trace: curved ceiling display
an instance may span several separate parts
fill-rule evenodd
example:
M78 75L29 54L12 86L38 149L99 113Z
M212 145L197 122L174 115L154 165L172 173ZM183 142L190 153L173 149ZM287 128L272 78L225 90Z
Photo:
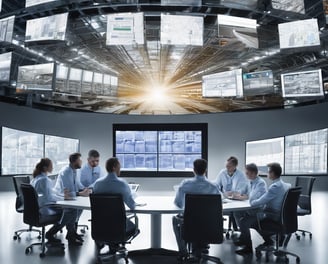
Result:
M279 0L247 0L243 1L231 0L111 0L85 1L25 0L2 0L0 18L0 100L37 107L121 114L140 114L149 115L172 114L188 114L254 110L299 105L326 101L328 73L327 50L328 31L326 27L326 0L299 0L295 1Z

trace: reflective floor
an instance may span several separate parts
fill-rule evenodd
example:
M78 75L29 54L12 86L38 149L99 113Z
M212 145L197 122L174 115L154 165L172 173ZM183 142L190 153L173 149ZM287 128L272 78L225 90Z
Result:
M53 250L49 251L47 256L43 259L39 259L39 249L35 247L33 253L27 256L25 254L25 247L31 243L38 240L35 234L23 234L20 241L13 241L13 233L17 229L26 227L22 221L22 215L17 213L14 208L15 201L15 197L14 193L4 192L0 194L0 232L1 236L0 249L0 264L45 263L65 264L74 263L85 264L96 263L95 250L95 246L90 234L90 230L86 232L84 237L85 241L82 247L68 247L65 237L65 231L58 236L65 244L65 250L62 254L60 251ZM301 263L310 264L326 264L328 259L328 252L327 248L328 234L327 226L328 220L328 213L327 209L328 199L328 193L320 192L313 193L313 215L299 218L299 227L308 230L312 230L313 238L311 241L307 236L299 241L293 236L288 246L288 250L298 254L301 258ZM264 258L260 262L256 261L255 257L245 258L238 256L234 253L236 249L231 240L225 240L223 244L219 245L212 245L209 254L220 257L223 263L265 263ZM127 246L129 250L148 248L150 244L150 221L149 216L139 215L141 234L134 240L132 244ZM167 249L177 249L171 223L171 216L163 216L162 229L162 246ZM130 263L141 264L160 263L177 263L175 257L151 256L135 256L130 258ZM89 225L90 212L84 211L80 223ZM263 242L256 232L252 232L254 246ZM123 259L110 262L111 263L125 263ZM276 263L276 261L272 256L269 263ZM290 263L295 263L295 259L290 256Z

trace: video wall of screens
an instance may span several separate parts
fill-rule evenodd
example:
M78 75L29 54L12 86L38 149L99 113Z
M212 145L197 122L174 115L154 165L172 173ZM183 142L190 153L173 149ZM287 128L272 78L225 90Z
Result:
M267 70L269 71L264 71L248 73L244 73L243 76L243 81L244 95L247 96L263 95L268 94L272 94L274 91L274 86L273 74L271 70Z
M229 71L208 75L203 76L202 81L202 96L205 97L243 97L243 90L242 71L240 68L235 70Z
M14 25L15 20L15 16L11 16L11 17L4 18L0 20L0 42L7 42L11 43L13 39Z
M279 36L280 48L283 49L296 48L316 46L320 46L320 40L318 23L317 19L309 19L305 20L300 20L291 22L283 23L278 25Z
M68 164L68 160L69 154L79 151L79 140L77 139L68 138L42 134L13 129L6 127L2 127L1 132L1 175L32 174L36 164L38 163L41 158L46 157L50 158L53 163L53 174L58 173L60 169Z
M26 27L25 42L37 41L52 40L61 40L61 41L65 40L67 21L68 17L68 13L64 13L62 14L54 15L46 17L38 18L30 20L27 20Z
M25 7L28 7L37 5L47 3L58 1L59 0L26 0L25 5Z
M322 78L322 74L321 69L317 69L319 70L315 70L298 72L282 74L281 76L282 94L284 98L293 97L319 97L324 95L323 88Z
M283 168L283 173L286 175L314 175L327 174L327 156L328 128L308 132L263 140L250 141L246 142L246 164L253 162L258 165L260 174L267 174L267 164L273 162L279 162Z
M207 124L121 124L113 124L113 155L120 159L122 175L129 177L188 177L193 176L193 161L198 158L203 158L207 159Z
M10 52L6 53L0 54L0 83L6 82L7 84L10 80L10 74L12 58L12 54L13 53Z
M203 46L203 30L204 18L199 16L171 15L161 14L160 43L166 45L188 45Z
M323 129L315 131L287 136L285 138L285 174L323 174L327 173L327 137L328 129Z
M244 43L247 47L258 48L259 44L257 33L257 20L251 19L226 15L218 15L218 33L219 37L226 38L235 38Z
M271 0L271 4L273 9L277 9L278 10L294 12L298 13L305 14L305 9L304 0L295 0L291 1L287 0Z
M137 44L144 45L144 15L141 11L141 13L129 13L111 14L107 16L107 26L106 45L128 45Z
M22 92L31 90L38 91L52 91L53 87L54 65L54 63L47 63L45 64L41 64L21 66L18 67L17 87L17 92Z
M284 165L284 137L261 140L246 142L246 163L244 164L255 163L258 167L260 175L266 175L268 171L267 164L272 162L276 162L280 163L283 168Z
M53 170L52 174L57 174L62 168L68 164L68 158L71 153L78 152L79 150L79 140L77 139L68 138L48 135L45 135L45 157L46 157L52 160L53 164Z

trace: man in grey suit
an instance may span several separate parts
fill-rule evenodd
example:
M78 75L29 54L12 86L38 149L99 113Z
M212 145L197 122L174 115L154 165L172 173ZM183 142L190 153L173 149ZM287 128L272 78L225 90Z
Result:
M272 182L267 192L257 199L250 201L251 207L262 207L261 214L260 214L262 218L269 218L273 220L278 220L280 215L281 207L283 202L284 196L286 192L291 186L290 184L284 182L280 177L282 173L282 169L279 163L269 163L268 166L268 177ZM238 244L243 247L235 252L242 255L247 254L252 254L252 243L251 239L250 228L258 230L258 217L255 215L249 215L240 219L240 228L241 234L240 239ZM273 242L270 236L266 236L261 234L265 242L261 246L272 246Z

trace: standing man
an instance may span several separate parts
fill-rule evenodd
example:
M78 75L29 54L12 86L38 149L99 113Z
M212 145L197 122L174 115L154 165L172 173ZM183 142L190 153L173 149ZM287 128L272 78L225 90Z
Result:
M123 179L119 178L120 174L120 168L121 168L119 160L115 156L106 161L106 168L108 175L97 180L94 184L93 193L98 194L96 193L107 194L121 194L124 202L130 209L135 210L136 204L132 196L131 190L127 182ZM129 219L127 219L126 227L126 231L127 237L135 233L136 227L134 223ZM116 253L118 245L114 244L109 245L111 253ZM106 208L103 209L106 210Z
M250 201L251 206L263 208L261 210L262 219L267 218L278 221L280 216L282 203L286 192L291 186L290 184L286 183L280 178L282 173L282 169L279 163L269 163L268 166L268 177L272 182L267 192L260 197L254 200ZM240 229L241 233L239 242L245 246L241 249L236 251L236 253L241 255L253 253L250 229L251 228L258 230L259 228L258 223L258 219L257 215L246 215L240 219ZM261 246L265 247L274 245L270 236L261 234L265 242Z
M225 196L229 198L232 198L236 195L243 195L247 194L247 189L248 183L244 173L237 168L238 164L238 160L236 157L232 156L227 159L226 164L226 168L220 171L215 182L219 189Z
M77 174L77 170L81 168L82 162L80 153L74 153L69 156L69 165L65 167L59 172L56 183L54 188L58 194L66 197L69 199L73 199L77 196L89 196L90 190L82 185L78 179ZM73 209L64 209L64 215L67 213L71 214L74 210L76 215L76 223L74 231L72 230L68 230L66 238L70 244L77 245L82 245L83 240L80 235L76 234L76 229L78 221L83 210Z
M193 167L195 178L183 180L179 186L176 195L174 202L179 208L184 208L185 204L185 195L189 193L194 194L219 194L220 192L216 185L212 183L206 178L205 174L207 170L207 161L203 159L196 159L193 164L194 168ZM183 223L183 214L178 215L173 217L173 227L177 242L180 254L179 259L183 260L188 254L185 241L181 238L181 226ZM201 251L207 245L193 245L193 251L195 252L196 256L200 255Z
M93 188L94 182L99 178L103 176L102 173L101 169L99 165L99 161L100 155L98 151L93 149L88 152L88 156L87 163L82 168L80 172L80 180L83 186L87 188Z

